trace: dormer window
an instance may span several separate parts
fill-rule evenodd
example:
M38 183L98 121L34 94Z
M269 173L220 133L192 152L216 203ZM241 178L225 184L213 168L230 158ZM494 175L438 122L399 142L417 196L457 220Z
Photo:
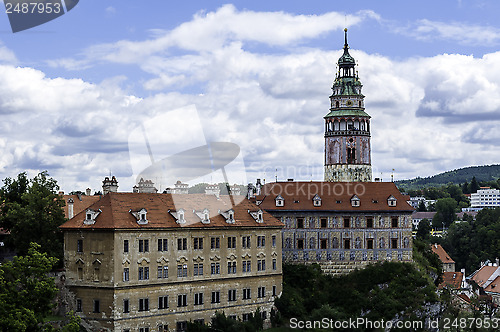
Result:
M142 210L137 211L129 210L129 211L136 219L138 224L140 225L144 225L148 224L147 215L147 210L144 208L140 209Z
M219 210L219 214L221 214L226 220L226 222L231 224L235 223L234 215L234 211L233 209L229 209L231 210L223 211Z
M209 224L210 222L210 214L208 209L206 207L205 209L201 211L197 211L193 210L194 213L199 217L200 221L204 224Z
M397 205L397 199L393 196L392 195L388 198L387 203L388 201L388 206L389 206L393 207Z
M100 213L102 211L99 209L100 210L87 209L86 212L86 217L84 221L84 224L89 225L95 224L96 218Z
M228 220L232 222L234 222L234 212L233 210L229 210L228 213L229 213L229 217Z
M318 207L322 206L321 205L322 200L321 199L317 193L313 198L313 206Z
M277 207L281 207L284 206L284 198L280 195L279 195L275 198L275 202Z
M359 197L356 196L358 195L354 195L351 199L351 206L354 207L359 207L360 205L360 201Z
M263 212L262 210L254 211L256 212L248 210L248 213L254 218L256 222L261 223L263 222Z
M186 222L185 217L185 210L181 208L177 211L169 210L168 212L174 217L177 224L183 224Z

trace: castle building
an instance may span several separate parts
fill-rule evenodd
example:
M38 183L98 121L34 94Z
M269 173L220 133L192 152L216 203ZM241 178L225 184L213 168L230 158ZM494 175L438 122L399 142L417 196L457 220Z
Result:
M257 205L280 220L285 225L282 231L283 257L284 262L304 264L318 263L324 272L335 275L349 273L370 263L386 260L408 262L412 260L412 228L411 215L414 210L407 202L409 197L400 193L393 182L277 182L264 185L261 196L257 196Z
M64 256L67 286L73 296L70 306L93 330L126 332L135 331L184 331L188 321L209 322L216 311L224 311L226 315L235 319L247 320L259 307L265 324L269 324L270 313L275 297L280 295L282 290L282 277L281 222L242 197L235 199L242 202L233 207L229 195L182 194L120 193L111 191L79 213L60 227L64 234Z
M400 193L393 182L372 182L370 135L370 116L365 112L364 97L361 92L362 85L355 70L355 61L349 53L346 28L343 54L338 61L339 69L332 87L333 93L330 97L331 105L330 111L325 117L325 157L324 182L294 182L294 181L267 183L256 193L255 200L258 206L279 219L285 226L282 231L283 261L302 264L318 263L325 273L336 275L347 273L373 262L386 260L408 262L412 260L412 220L411 215L414 210L408 202L410 198Z
M362 85L355 70L356 61L348 52L347 31L345 28L345 37L344 52L338 61L338 70L332 88L333 93L330 97L330 111L325 117L325 156L324 181L351 182L355 181L366 182L372 181L370 134L370 116L365 112L364 103L364 96L361 92Z

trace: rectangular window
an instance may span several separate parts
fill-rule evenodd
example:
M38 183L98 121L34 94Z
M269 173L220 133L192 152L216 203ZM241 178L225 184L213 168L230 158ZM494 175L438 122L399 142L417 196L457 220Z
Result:
M139 311L149 311L149 299L147 298L143 298L139 299Z
M168 251L168 239L158 239L158 245L157 243L158 251Z
M212 275L216 274L220 274L220 263L211 263L211 273Z
M249 288L244 288L243 291L243 300L251 299L251 289Z
M257 263L257 270L260 271L264 271L265 269L265 259L261 259L263 260L258 260Z
M320 245L321 249L327 249L327 239L320 239Z
M251 261L249 260L245 261L242 261L242 268L243 266L242 272L251 272Z
M276 247L276 235L272 235L272 247Z
M297 218L297 228L300 229L304 228L304 218Z
M203 305L203 293L195 293L194 296L194 305Z
M257 247L260 248L265 247L265 236L257 236Z
M231 302L236 301L236 289L232 289L228 290L228 301Z
M149 252L149 240L139 240L139 252Z
M177 246L178 250L187 250L187 238L178 238L177 241Z
M124 299L123 302L123 312L125 313L129 313L129 299Z
M350 249L350 239L344 239L344 249Z
M168 296L160 296L158 299L158 308L159 310L163 309L167 309L169 307L168 302Z
M297 249L304 249L304 240L302 239L298 239L297 242Z
M228 249L235 249L236 247L236 237L228 237Z
M78 239L77 242L77 252L81 252L79 253L83 252L83 241L82 239Z
M164 279L168 278L168 266L158 266L157 271L157 275L158 279Z
M397 217L393 217L392 219L391 217L391 227L393 228L397 228L398 226L398 219Z
M100 300L98 300L94 299L93 302L93 312L96 313L100 313Z
M265 297L265 287L258 287L258 298L262 298Z
M327 218L322 218L320 219L321 227L322 228L327 228Z
M82 312L82 301L81 299L77 299L76 302L76 312Z
M83 280L83 268L79 267L78 270L78 278L80 281Z
M123 271L123 281L129 281L129 268L124 268Z
M228 262L228 274L236 274L236 261L232 261L234 262Z
M187 264L181 264L179 265L178 266L178 271L177 276L180 277L187 277Z
M212 298L211 303L220 303L220 291L213 291L212 294Z
M178 332L182 332L187 331L187 321L180 321L176 323L176 331Z
M186 307L187 305L187 295L185 294L181 294L183 295L178 295L178 301L177 306L180 307Z
M248 321L252 318L253 314L251 313L244 313L242 316L242 321Z
M391 247L392 249L396 249L397 248L397 244L398 240L397 238L393 238L392 240L391 238Z
M203 274L203 264L201 263L196 263L194 264L194 268L193 275L196 276L202 276Z
M149 278L149 267L139 267L138 274L138 279L141 280L148 280Z
M274 259L272 261L272 269L275 270L277 269L277 261L278 260Z
M272 296L277 296L277 286L273 285L272 290Z
M373 249L373 239L367 239L367 249Z
M123 243L123 251L124 253L128 253L129 251L129 240L124 240Z
M195 237L194 239L193 237L193 249L198 250L202 250L203 248L203 238L199 237Z
M149 327L141 327L140 329L139 327L139 332L149 332Z
M250 236L243 236L242 239L242 247L245 248L250 248L251 246Z
M220 247L220 238L218 237L212 237L211 240L211 249L219 249Z
M346 217L343 220L344 228L350 228L350 218Z
M373 219L374 218L368 217L366 221L366 227L369 228L373 228Z

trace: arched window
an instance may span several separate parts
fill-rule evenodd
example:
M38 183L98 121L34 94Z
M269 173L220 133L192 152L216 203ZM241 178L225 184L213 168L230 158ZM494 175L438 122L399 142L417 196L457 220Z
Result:
M348 146L347 151L347 163L351 164L355 163L355 148L349 148Z
M336 101L336 108L339 108L340 104L339 105L339 101Z

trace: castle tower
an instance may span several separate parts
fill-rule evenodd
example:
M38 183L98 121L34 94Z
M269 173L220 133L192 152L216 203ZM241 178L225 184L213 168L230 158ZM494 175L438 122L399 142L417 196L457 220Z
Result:
M347 29L345 29L345 37L344 52L338 61L338 71L332 87L333 92L330 98L331 104L330 111L325 117L325 160L324 181L345 182L372 182L370 135L370 116L365 112L364 103L364 96L361 92L362 85L355 70L355 60L348 52Z

